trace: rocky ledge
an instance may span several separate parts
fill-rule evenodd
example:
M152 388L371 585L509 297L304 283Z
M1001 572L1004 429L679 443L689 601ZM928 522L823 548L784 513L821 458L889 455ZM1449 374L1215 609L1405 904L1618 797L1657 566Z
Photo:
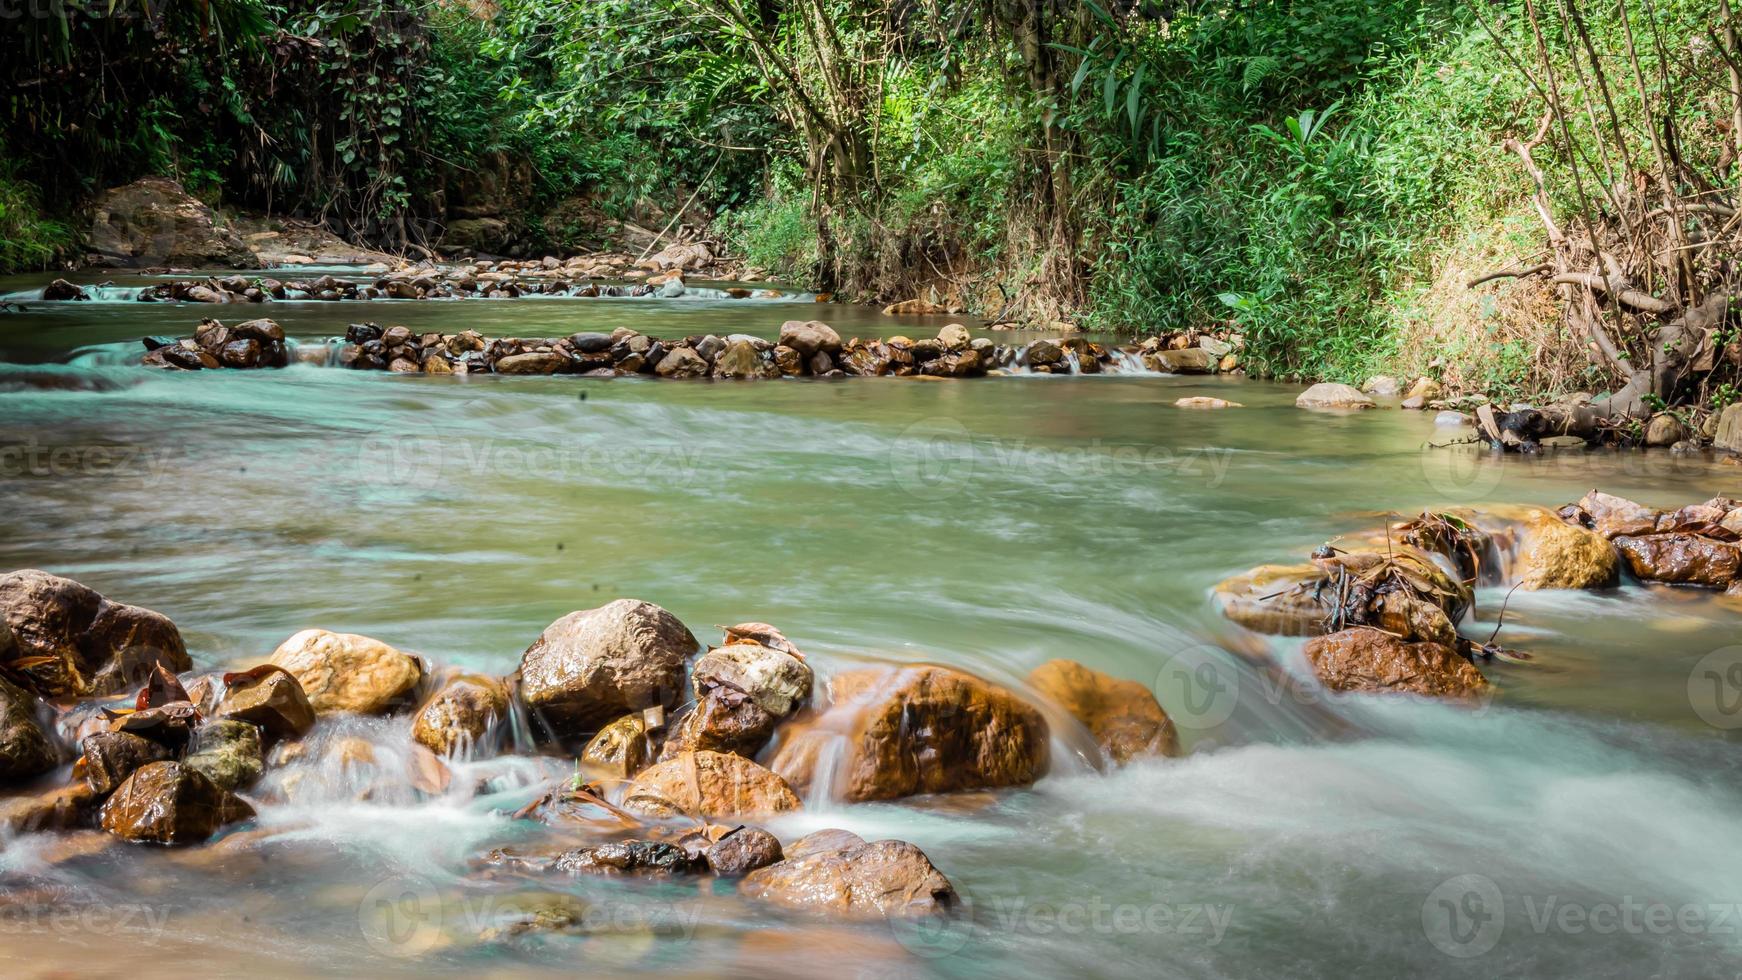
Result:
M1184 347L1163 337L1152 337L1135 344L1110 346L1075 337L1037 340L1024 345L999 344L987 338L973 338L962 324L946 324L934 338L893 337L879 340L845 340L825 322L792 320L783 323L777 341L740 334L657 338L623 327L610 333L584 332L561 338L487 338L475 331L415 334L405 326L382 327L373 323L352 324L341 342L310 350L310 360L356 369L409 374L576 375L599 378L639 375L679 379L751 380L809 376L821 378L890 376L948 378L996 376L1012 373L1089 374L1141 371L1196 374L1238 370L1238 356L1232 344L1207 336L1195 338L1199 346ZM157 367L189 369L282 367L289 363L281 328L271 320L254 319L229 327L216 320L203 321L192 337L177 339L145 338L144 364ZM1234 403L1199 398L1192 407L1231 407Z

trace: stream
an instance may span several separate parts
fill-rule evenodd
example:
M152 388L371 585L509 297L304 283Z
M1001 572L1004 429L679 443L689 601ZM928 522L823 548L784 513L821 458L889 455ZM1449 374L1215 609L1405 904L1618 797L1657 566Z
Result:
M306 626L363 633L441 663L501 675L555 618L626 596L658 603L714 644L721 624L768 621L804 649L820 678L865 660L955 665L1019 690L1030 668L1059 656L1150 686L1178 727L1187 754L1099 774L1055 738L1053 771L1029 789L854 806L819 800L764 825L785 840L826 826L917 843L959 890L967 913L944 925L829 922L759 907L717 881L553 877L540 889L480 880L469 860L528 833L508 817L573 760L512 758L456 765L455 792L433 799L363 793L341 773L313 782L209 846L172 851L43 834L0 843L0 971L7 975L199 973L212 976L676 973L758 977L1352 977L1537 975L1715 977L1742 974L1742 667L1742 599L1631 582L1604 592L1481 592L1464 634L1529 652L1530 661L1483 665L1500 694L1477 707L1330 695L1277 683L1227 650L1265 651L1300 675L1299 640L1243 635L1214 612L1208 592L1222 578L1434 506L1570 502L1594 487L1667 509L1740 489L1738 467L1660 452L1567 451L1501 459L1469 448L1428 449L1464 433L1434 428L1432 412L1313 413L1293 407L1298 388L1230 378L1140 375L710 383L635 379L400 376L300 364L282 370L161 372L138 367L142 335L186 336L202 317L272 317L299 346L323 344L355 320L522 338L630 326L649 334L777 334L782 320L823 318L844 336L932 335L948 318L901 318L794 297L281 302L243 308L130 302L121 289L92 302L34 303L0 314L0 570L43 568L173 619L198 669L251 666ZM483 936L502 912L542 902L581 903L583 933ZM405 719L345 721L345 733L390 753L408 737ZM1172 405L1191 394L1232 399L1245 407L1193 412ZM0 281L15 304L47 278Z

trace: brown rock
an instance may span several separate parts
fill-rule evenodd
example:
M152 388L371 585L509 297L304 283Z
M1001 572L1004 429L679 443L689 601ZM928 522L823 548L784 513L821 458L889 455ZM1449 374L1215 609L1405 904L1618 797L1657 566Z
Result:
M796 786L807 787L825 780L843 799L854 802L902 798L910 795L1027 785L1044 773L1049 762L1048 728L1040 712L1005 689L971 675L941 667L924 665L899 668L872 668L843 672L830 683L832 705L785 741L772 766ZM825 762L836 767L832 775L814 771ZM839 753L830 751L844 737L846 746Z
M183 766L202 774L221 790L232 791L246 788L256 782L264 772L264 758L258 728L249 723L228 719L214 719L199 729L189 753L182 761Z
M1176 407L1192 409L1218 409L1243 407L1241 403L1234 402L1218 398L1202 396L1180 398L1174 403Z
M1030 673L1028 680L1038 693L1052 701L1085 726L1109 758L1120 766L1137 757L1155 755L1173 756L1179 753L1176 730L1149 688L1136 682L1112 677L1070 660L1056 659L1043 664Z
M553 869L573 874L645 874L664 875L697 871L697 862L682 848L668 842L647 840L626 840L573 849L558 856L553 863Z
M87 783L76 782L34 795L0 800L0 831L15 834L69 830L91 826L101 798Z
M741 756L702 750L667 759L641 772L629 787L622 802L624 809L660 818L680 816L731 817L764 815L801 809L802 804L782 777Z
M655 373L664 378L697 378L706 377L709 371L709 364L694 349L686 347L676 347L666 352L655 367Z
M1200 348L1185 348L1174 350L1160 350L1144 356L1145 364L1149 369L1165 373L1180 374L1202 374L1213 373L1217 368L1219 362L1206 351Z
M1349 385L1333 383L1319 383L1310 387L1296 398L1296 407L1308 409L1326 409L1341 410L1374 408L1375 404L1371 398Z
M1597 532L1562 521L1552 512L1536 511L1528 520L1523 530L1517 560L1516 573L1522 587L1529 590L1598 588L1616 584L1619 572L1619 558L1614 547Z
M676 617L652 603L622 598L599 608L571 613L551 624L523 655L520 666L521 696L553 734L563 739L593 732L617 717L651 707L675 708L682 696L685 666L700 644Z
M664 745L661 758L668 759L686 753L703 750L737 754L751 759L768 743L779 721L743 693L725 689L712 689L701 696L673 731Z
M1715 540L1698 534L1674 532L1639 536L1617 536L1613 541L1633 574L1641 580L1717 588L1726 588L1735 577L1742 562L1742 547L1733 542Z
M1575 506L1580 523L1611 540L1619 536L1649 534L1656 530L1662 512L1635 502L1592 489Z
M382 714L404 703L415 691L424 671L417 659L371 637L308 628L289 637L273 654L268 663L284 668L298 680L316 714L347 712L362 714Z
M86 782L99 797L107 797L129 776L140 767L153 762L167 761L172 753L163 745L134 734L125 732L101 732L85 737L80 745L84 760Z
M159 664L178 674L192 668L180 633L166 617L150 610L114 602L77 582L29 568L0 576L0 620L13 631L18 659L48 657L50 662L25 669L31 688L44 697L84 697L118 692L140 686Z
M1308 661L1321 681L1332 690L1340 692L1404 693L1438 697L1466 698L1482 694L1488 687L1487 681L1473 665L1444 644L1428 642L1407 642L1380 630L1357 627L1309 640L1303 648Z
M568 358L554 351L532 352L508 355L498 359L494 364L495 373L507 375L551 375L568 364Z
M773 350L774 365L781 375L790 377L803 374L804 369L804 357L794 348L784 345L778 345Z
M951 911L960 900L949 880L938 871L919 848L903 841L885 840L872 843L862 842L837 849L806 849L803 854L749 873L740 889L746 895L791 908L858 917L927 915Z
M205 205L184 191L180 184L169 178L149 177L104 192L93 202L86 247L103 258L104 264L129 267L160 266L253 268L260 265L259 259L238 234Z
M506 688L496 679L480 675L462 675L451 680L419 709L414 719L412 733L414 739L442 757L481 758L494 753L493 735L501 731L508 718L509 702Z
M144 766L128 777L101 808L102 828L127 840L164 844L191 844L206 841L225 824L251 818L255 812L247 803L216 786L208 777L193 769L174 762L156 762Z
M796 350L804 359L809 359L819 352L834 354L842 349L842 339L832 327L820 321L804 321L790 320L783 323L780 329L778 343Z
M281 668L261 672L259 677L239 677L229 685L215 712L218 717L244 721L260 727L270 739L295 739L305 734L315 725L315 711L296 676Z
M59 752L52 738L39 722L37 716L37 699L34 695L0 677L0 783L23 781L54 769L59 763Z
M596 776L629 780L653 761L653 754L644 719L640 714L630 714L622 717L599 731L586 745L581 755L581 764Z
M779 840L767 831L753 827L742 827L729 833L708 847L704 853L708 865L715 875L725 877L744 875L782 860L783 854Z

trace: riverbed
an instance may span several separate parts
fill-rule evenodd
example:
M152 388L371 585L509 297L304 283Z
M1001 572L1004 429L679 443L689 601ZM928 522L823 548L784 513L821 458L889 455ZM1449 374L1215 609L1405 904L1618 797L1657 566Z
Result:
M1188 753L1099 774L1059 746L1054 772L1027 790L897 804L828 804L767 824L784 839L823 826L916 842L959 889L969 913L944 928L831 924L769 911L707 884L562 878L544 888L598 911L590 933L480 939L481 924L528 892L478 883L467 861L516 834L508 817L549 773L531 761L479 775L487 790L428 801L358 800L343 787L276 806L217 844L183 852L22 839L0 849L0 962L9 976L88 968L137 976L196 968L205 975L682 972L696 975L1343 977L1546 975L1709 977L1742 972L1742 791L1736 678L1726 672L1742 601L1635 582L1602 593L1482 591L1465 635L1496 638L1531 659L1483 665L1500 694L1478 707L1328 696L1271 682L1228 648L1297 665L1299 641L1241 635L1219 619L1207 593L1220 578L1434 506L1571 502L1593 487L1668 508L1739 490L1739 468L1660 452L1565 451L1524 458L1429 446L1457 437L1420 412L1311 413L1293 407L1297 388L1227 378L1142 375L709 383L631 379L396 376L301 364L283 370L159 372L137 366L142 335L187 335L202 317L271 316L298 345L322 345L356 321L523 338L629 326L651 334L776 334L782 320L823 318L844 336L930 335L946 318L891 318L854 306L700 296L686 298L289 302L241 308L109 301L33 304L0 316L0 569L39 567L171 617L199 668L252 665L305 626L366 634L443 663L506 675L542 628L563 614L631 596L669 608L705 641L719 642L717 624L769 621L805 650L821 676L867 659L947 663L1014 686L1038 663L1060 656L1154 687ZM1172 404L1192 394L1234 399L1242 408L1190 412ZM403 729L362 725L357 734L387 746Z

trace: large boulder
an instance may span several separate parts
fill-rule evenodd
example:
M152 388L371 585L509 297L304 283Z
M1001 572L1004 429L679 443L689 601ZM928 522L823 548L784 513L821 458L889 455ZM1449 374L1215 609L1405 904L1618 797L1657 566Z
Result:
M494 751L493 735L503 730L509 716L509 698L505 686L494 678L481 675L460 675L450 680L419 709L413 721L413 738L441 757L480 758Z
M1038 694L1058 705L1086 728L1109 760L1120 765L1140 756L1177 756L1179 748L1176 730L1150 689L1134 681L1115 678L1070 660L1055 659L1038 666L1027 679Z
M1299 395L1296 400L1296 406L1304 409L1333 410L1355 410L1373 408L1376 403L1369 397L1350 385L1326 382L1313 385Z
M1713 447L1742 455L1742 403L1733 403L1725 407L1719 416L1713 438Z
M1489 684L1477 668L1446 644L1431 642L1410 642L1378 629L1356 627L1309 640L1303 648L1308 662L1323 684L1334 691L1353 693L1402 693L1437 697L1466 698L1482 695Z
M750 872L741 883L742 894L789 908L855 917L930 915L949 912L959 905L959 897L948 879L935 868L920 848L895 839L869 843L843 831L824 831L812 837L829 836L822 846L807 846L808 837L794 844L785 860Z
M682 622L661 607L641 600L620 599L598 608L571 613L552 623L523 654L519 670L521 696L552 734L563 739L591 733L620 716L652 707L673 710L682 698L685 667L700 644Z
M1175 374L1202 374L1213 373L1217 366L1217 359L1201 348L1186 348L1182 349L1164 349L1145 354L1143 359L1147 368L1159 372Z
M93 204L86 248L108 264L126 267L165 266L251 268L260 265L258 256L247 246L242 237L211 209L186 192L178 182L168 178L150 177L102 193Z
M59 753L52 738L39 722L37 715L37 697L0 677L0 783L21 781L52 770L59 764Z
M85 779L92 790L101 797L109 796L132 772L150 763L170 760L171 753L168 748L156 742L128 732L104 731L85 736L80 745L84 761Z
M785 740L771 767L795 786L827 785L847 801L889 800L920 794L1019 786L1031 784L1046 771L1049 761L1049 731L1041 712L1006 689L970 675L943 667L921 665L898 668L870 668L844 672L830 681L831 706Z
M802 804L790 786L780 776L741 756L710 751L687 752L656 764L638 774L626 792L622 804L625 809L659 818L689 816L724 818L773 814L801 809Z
M208 840L225 824L251 818L255 812L246 802L219 787L200 771L176 762L156 762L144 766L128 777L101 808L102 828L127 840L164 844L192 844Z
M1640 580L1716 588L1728 588L1742 564L1742 547L1735 542L1719 540L1695 533L1673 532L1634 536L1618 536L1612 540L1631 572Z
M455 219L476 219L513 216L527 209L530 204L534 185L532 164L528 158L501 151L482 154L468 166L449 170L445 193L448 216Z
M831 354L839 352L843 346L841 337L832 327L820 321L805 321L789 320L782 324L779 333L779 344L792 348L808 361L819 351Z
M268 665L243 674L229 676L226 690L216 709L217 717L244 721L260 727L269 739L294 739L306 734L316 723L315 711L296 676L279 667Z
M1537 511L1530 516L1522 529L1515 570L1520 586L1528 590L1597 588L1616 584L1619 572L1619 558L1615 548L1599 533L1564 521L1550 511Z
M419 660L376 639L355 634L337 633L321 629L307 629L290 636L271 656L268 663L282 668L295 677L318 715L345 712L368 715L382 714L402 705L414 694L424 672Z
M0 618L12 633L13 644L0 643L0 657L34 662L22 671L35 691L46 698L79 697L109 694L133 688L144 682L159 665L178 673L192 669L180 632L167 617L147 609L115 602L75 581L31 568L0 576Z

